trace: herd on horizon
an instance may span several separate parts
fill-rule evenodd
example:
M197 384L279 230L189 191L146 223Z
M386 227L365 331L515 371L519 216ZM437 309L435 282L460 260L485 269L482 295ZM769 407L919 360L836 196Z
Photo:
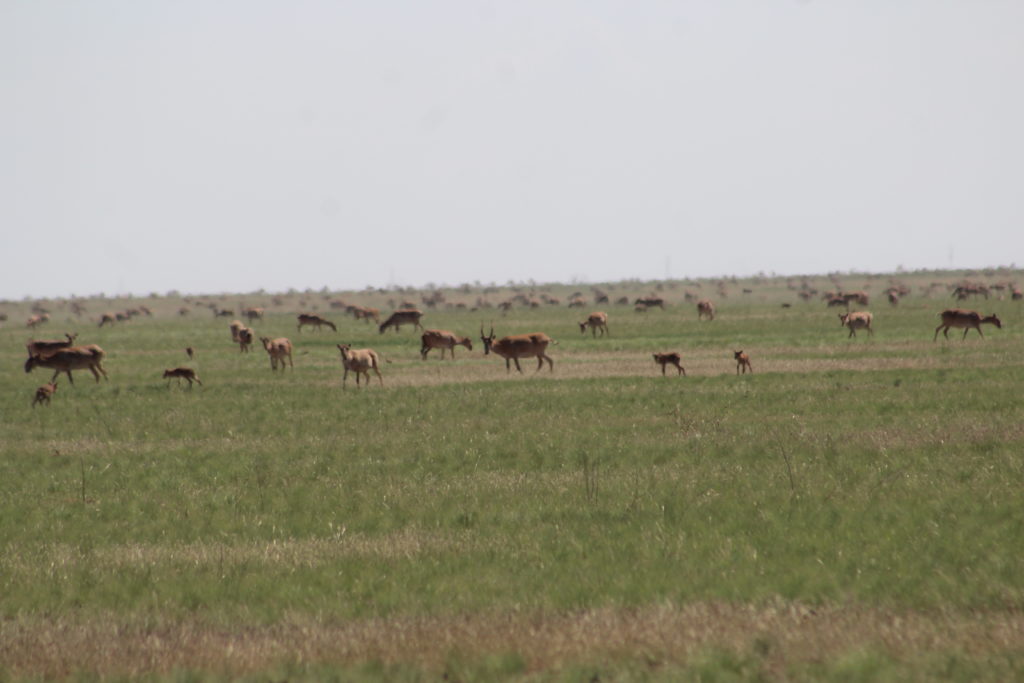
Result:
M27 343L26 374L37 366L55 370L51 381L35 389L32 406L49 404L57 389L57 379L63 371L73 385L72 370L89 370L97 381L108 376L102 364L106 352L96 344L76 346L77 332L61 340L32 340ZM332 308L343 309L357 320L377 323L381 335L391 328L398 332L404 324L421 330L421 359L426 360L430 350L439 349L443 361L446 351L454 361L456 345L472 350L472 339L447 330L425 329L421 323L424 313L411 302L404 302L382 323L377 309L337 301L331 301ZM495 354L505 360L507 373L513 365L521 373L520 359L537 358L539 372L546 361L553 373L553 361L546 353L548 346L558 342L542 332L496 337L492 323L489 335L480 327L480 339L484 347L484 355ZM850 304L867 305L870 297L863 291L850 292L832 291L821 296L828 307L843 306L848 310L839 316L841 326L848 328L851 338L861 329L873 336L873 315L867 311L849 311ZM344 370L343 387L347 385L348 373L355 373L357 388L363 378L370 384L370 372L375 373L382 387L381 355L372 349L354 349L348 344L337 344ZM941 322L934 332L933 342L941 331L948 340L949 328L964 329L963 340L973 328L982 338L981 324L990 324L1001 329L1002 323L996 315L984 315L972 310L949 308L940 313ZM272 371L292 366L293 343L287 338L258 337L269 358ZM257 336L252 328L236 318L229 325L232 342L239 345L240 352L248 353ZM610 336L607 312L595 311L577 325L583 335L589 328L594 338ZM111 325L143 315L152 316L152 311L143 305L123 312L106 312L100 317L99 326ZM653 353L654 360L665 376L667 366L675 366L678 375L686 375L679 351ZM297 317L297 332L308 326L318 331L324 327L337 331L334 323L315 313L300 313ZM953 296L962 301L974 295L988 298L989 287L976 283L960 283L953 288ZM163 378L187 381L191 390L193 383L203 384L194 369L182 366L164 370ZM654 294L633 300L634 310L641 314L652 308L664 309L666 301ZM696 304L698 320L714 321L716 309L711 299L699 299ZM737 374L754 373L749 354L733 350ZM537 302L520 296L497 305L504 314L515 303L535 307ZM909 292L905 287L891 287L884 292L893 306ZM241 316L251 323L264 317L264 308L243 308ZM49 320L48 312L38 311L27 320L27 327L35 328ZM234 311L209 305L215 317L234 317ZM589 305L578 292L568 302L570 308ZM610 303L608 296L595 289L594 303ZM798 293L806 302L818 292L806 287ZM1012 300L1021 300L1024 296L1016 286L1010 286ZM80 304L72 302L73 311L80 315L84 310ZM425 295L422 301L432 308L437 302ZM189 346L185 350L190 359L194 357L195 349ZM622 297L615 304L629 304L629 299ZM187 315L190 310L181 307L178 314ZM557 299L545 298L545 303L558 303ZM687 292L686 300L695 299Z

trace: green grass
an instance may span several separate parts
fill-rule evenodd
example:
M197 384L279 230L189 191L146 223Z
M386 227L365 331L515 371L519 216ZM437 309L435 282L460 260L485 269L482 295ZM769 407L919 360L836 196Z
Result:
M643 314L608 305L612 338L594 340L573 325L586 314L559 308L492 313L428 311L426 324L474 335L482 319L500 334L541 330L556 338L554 373L507 375L502 360L460 348L457 362L419 361L417 334L384 334L333 311L339 333L296 333L290 313L270 313L256 332L296 341L295 372L272 373L262 348L246 356L230 343L226 320L164 313L110 329L79 323L80 342L101 344L111 380L97 385L81 371L72 387L64 378L50 408L30 408L31 394L51 373L23 374L25 329L0 328L0 653L0 677L123 675L321 678L414 679L446 672L463 679L531 677L577 680L597 671L617 679L741 680L782 677L875 680L926 672L925 678L1000 678L1022 669L1020 635L972 649L979 632L1018 616L1024 606L1022 485L1024 466L1020 309L1016 302L992 302L1005 328L932 343L937 311L949 303L911 298L896 311L874 304L876 336L851 340L820 302L779 309L780 292L762 302L721 301L717 321L699 324L689 303ZM92 661L89 634L117 626L130 642L153 623L174 633L214 628L231 640L296 622L313 633L340 625L439 623L441 631L475 618L487 624L442 647L403 647L385 637L362 653L312 653L298 662L272 649L228 666L198 652L183 660L153 656L147 669L130 650ZM711 614L690 650L638 634L633 647L615 640L622 624L560 656L522 639L526 623L667 609L674 618L691 604L726 610L814 609L832 614L838 633L818 659L791 643L766 644L759 628ZM392 361L383 368L386 386L342 389L338 342L370 345ZM29 656L31 640L70 630L83 634L79 655ZM161 380L162 369L185 363L186 345L198 348L194 366L206 385L190 391ZM911 646L896 646L882 625L900 617L943 635ZM649 353L680 349L690 377L662 377ZM757 375L735 377L732 349L750 352ZM864 613L872 627L842 630L844 615ZM512 625L492 642L477 632L502 631L495 623ZM37 336L59 336L64 320Z

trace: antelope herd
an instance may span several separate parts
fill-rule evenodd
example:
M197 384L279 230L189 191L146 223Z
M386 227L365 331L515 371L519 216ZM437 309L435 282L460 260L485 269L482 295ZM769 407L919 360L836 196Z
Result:
M103 364L106 353L96 344L76 346L77 333L66 333L64 339L30 340L27 344L26 374L37 367L53 370L51 381L36 389L31 406L49 404L57 389L56 379L63 372L73 385L72 370L89 370L97 383L108 376ZM537 358L537 373L547 361L550 373L554 368L553 359L547 355L548 348L559 343L542 331L497 337L493 324L487 335L481 323L480 334L484 356L495 355L505 360L507 374L514 365L519 374L523 372L519 360ZM431 350L439 349L441 361L448 354L454 362L456 345L473 351L472 338L445 329L424 329L421 321L424 315L411 301L403 301L400 309L394 311L378 328L380 335L392 327L398 334L404 324L422 330L420 356L424 362ZM370 384L372 371L383 386L380 354L371 348L353 349L351 343L337 344L344 372L342 386L346 386L349 373L355 373L357 387ZM870 300L865 292L825 292L823 298L827 305L845 307L847 311L838 315L841 326L848 329L848 338L856 337L860 329L874 336L872 312L849 310L852 303L865 305ZM983 315L976 311L952 308L940 312L941 323L935 329L932 341L937 341L940 330L947 340L950 328L963 329L962 341L973 328L984 339L981 325L990 324L1000 330L1002 323L995 314ZM285 337L272 338L261 336L260 341L270 360L271 370L293 368L293 343ZM608 313L596 310L577 324L582 335L589 329L593 338L609 336ZM256 337L255 330L236 318L228 325L232 342L238 344L240 353L248 353ZM687 376L679 351L665 351L652 354L664 377L668 366L675 366L678 376ZM336 301L331 303L332 308L343 308L357 320L380 322L379 310ZM99 327L129 320L136 315L153 315L149 310L140 308L102 313ZM337 333L336 324L314 313L302 313L297 315L297 330L310 325L318 332L325 326ZM163 371L163 379L187 380L190 390L194 384L204 385L193 368L176 367ZM964 284L954 290L953 296L960 300L973 296L989 298L989 287ZM716 305L708 298L697 300L698 320L715 321ZM645 311L654 307L665 310L665 302L660 296L639 297L633 302L637 311ZM753 373L750 357L745 351L733 351L737 374ZM557 305L558 299L542 295L539 299L520 297L515 303L536 308L542 304ZM265 321L265 309L242 308L241 317L252 323ZM884 292L893 306L910 291L903 288L891 287ZM42 312L30 317L26 326L32 329L49 320L49 314ZM578 292L568 299L570 309L586 304ZM1016 286L1005 285L1014 300L1024 298ZM232 312L210 306L216 318ZM190 346L185 349L190 360L195 358L195 348ZM808 301L812 292L800 291L801 299ZM629 300L622 296L615 303L628 306ZM694 301L698 297L687 291L686 301ZM605 294L600 302L609 303Z

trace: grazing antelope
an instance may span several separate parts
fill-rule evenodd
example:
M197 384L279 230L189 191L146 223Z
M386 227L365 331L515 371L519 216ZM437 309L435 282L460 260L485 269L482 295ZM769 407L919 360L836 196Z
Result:
M399 310L391 314L384 323L380 324L379 331L382 335L389 327L394 327L397 334L402 324L413 324L415 328L424 329L420 322L423 312L417 309Z
M335 324L317 315L305 313L298 315L298 331L300 331L304 325L312 325L318 332L321 328L321 326L326 325L336 332L336 328Z
M29 357L25 365L25 372L28 373L37 366L55 370L51 383L63 372L67 374L69 382L73 384L72 370L89 369L99 383L100 373L106 379L107 375L101 364L106 353L97 345L89 345L56 350L45 354L37 354Z
M110 312L102 314L98 327L102 327L108 323L112 325L117 321L115 314Z
M233 317L234 313L231 309L219 309L213 306L212 310L214 317Z
M194 382L202 386L202 384L194 369L186 367L179 367L165 370L162 378L177 378L177 382L180 386L181 379L186 379L189 384L189 389L191 389Z
M26 345L29 356L49 353L58 350L72 347L74 341L78 335L77 333L71 334L65 333L66 340L30 340Z
M662 373L664 377L666 373L666 366L670 364L675 366L677 369L677 375L681 374L686 377L686 371L681 364L681 355L677 352L667 352L665 353L657 353L653 354L654 361L661 365Z
M35 393L31 408L34 408L38 402L40 404L44 403L48 406L53 395L57 389L57 382L51 382L38 387Z
M350 344L338 344L337 346L341 354L342 362L344 367L343 388L347 382L347 377L350 370L356 374L357 388L360 383L360 376L365 374L367 386L370 382L369 370L373 369L383 387L383 380L379 370L380 358L378 353L371 349L352 350Z
M247 308L243 311L243 315L251 322L257 319L263 320L264 316L264 308Z
M653 296L651 297L642 297L635 300L634 304L643 304L645 308L658 307L664 310L664 300L660 297Z
M568 307L586 307L586 301L582 296L578 296L569 300Z
M33 315L28 318L26 324L30 328L34 328L44 323L49 321L50 317L47 313Z
M869 297L864 291L851 292L841 293L839 296L845 300L848 306L851 303L856 303L860 305L869 305Z
M380 313L379 309L359 306L353 306L352 315L358 320L364 320L368 325L371 319L376 323L380 323Z
M827 299L827 307L835 307L840 306L848 308L848 301L844 298L840 296L834 296Z
M496 336L492 327L489 335L484 335L481 324L481 339L484 345L485 356L492 352L506 360L507 372L510 372L510 362L514 361L517 371L522 372L519 362L520 358L536 357L538 361L537 372L541 369L545 360L548 362L550 371L553 372L553 360L544 353L548 345L558 343L543 333L512 335L496 340Z
M940 329L948 340L948 331L951 327L964 329L962 340L964 340L971 328L977 330L980 336L984 336L981 331L980 325L986 323L992 324L1001 329L1001 322L995 314L983 317L979 312L961 309L946 309L940 315L942 322L936 329L933 341L937 340Z
M249 327L243 327L238 331L237 342L240 347L240 352L248 353L253 342L254 338L254 331Z
M186 347L185 351L188 356L190 360L194 358L195 349L193 347L189 346L190 347Z
M587 327L590 327L593 336L596 338L598 329L601 331L601 335L610 334L607 323L608 317L606 313L602 312L594 312L589 315L587 320L579 323L581 334L585 334Z
M434 348L441 348L441 358L443 361L446 350L450 351L452 360L454 360L454 347L460 345L465 346L468 350L472 351L472 343L470 338L457 335L452 332L445 330L436 330L430 329L424 331L421 337L422 342L421 353L421 358L425 361L430 350Z
M702 300L697 302L698 320L700 320L706 317L710 320L714 320L715 312L715 305L709 300Z
M285 338L270 339L266 337L261 337L260 340L269 355L272 371L276 371L279 361L283 372L285 368L285 359L287 359L289 365L293 370L292 355L293 346L289 339Z
M873 336L872 321L874 316L869 312L853 312L838 315L841 325L849 328L849 333L848 337L855 337L857 329L866 329L870 336Z
M743 374L745 374L749 368L750 374L753 374L752 366L748 355L742 351L734 351L734 357L737 363L736 374L739 374L742 367Z

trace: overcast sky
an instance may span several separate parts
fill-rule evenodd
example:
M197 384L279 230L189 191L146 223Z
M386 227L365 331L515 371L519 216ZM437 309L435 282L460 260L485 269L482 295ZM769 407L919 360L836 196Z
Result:
M1024 247L1024 1L724 1L294 1L0 0L0 228L5 256L0 263L0 298L155 292L215 292L520 281L592 281L774 272L784 274L1020 264Z

